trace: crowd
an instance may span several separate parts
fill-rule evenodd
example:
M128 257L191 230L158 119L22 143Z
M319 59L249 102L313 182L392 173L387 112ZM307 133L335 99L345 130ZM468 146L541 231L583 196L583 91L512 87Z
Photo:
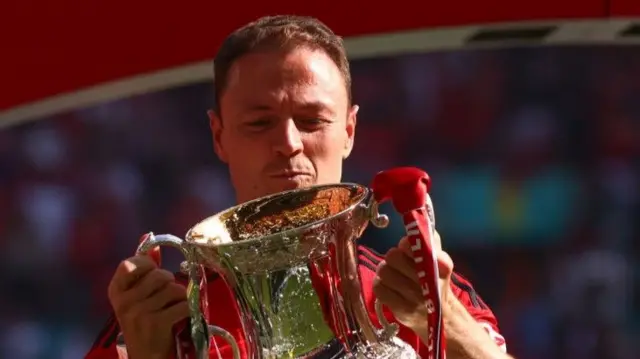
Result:
M437 226L458 270L470 279L498 317L510 351L519 359L633 359L640 348L636 340L640 322L637 288L633 284L640 270L639 224L640 156L640 48L584 48L521 49L439 53L361 60L352 63L355 101L361 106L354 153L345 165L345 181L367 184L377 171L400 165L413 165L426 169L432 177ZM214 156L206 115L213 98L210 84L199 84L112 102L59 115L0 131L0 359L81 359L107 318L109 307L105 289L116 264L135 250L139 236L146 231L182 235L195 222L235 203L226 169ZM361 240L381 251L394 244L404 231L398 216L392 216L392 225L385 230L369 229ZM167 267L176 268L181 255L166 249Z

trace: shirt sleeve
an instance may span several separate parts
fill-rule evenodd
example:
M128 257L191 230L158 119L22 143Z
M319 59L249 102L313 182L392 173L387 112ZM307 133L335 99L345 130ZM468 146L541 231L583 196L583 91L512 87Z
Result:
M246 349L243 338L240 317L237 310L230 310L236 306L231 291L216 273L210 273L207 277L207 297L216 299L211 302L217 304L209 306L211 317L216 318L216 325L224 328L234 336L241 352L241 357L246 357ZM84 359L128 359L126 347L120 335L121 331L116 316L112 313L107 322ZM194 354L191 341L189 321L185 320L174 326L175 341L177 344L172 359L188 355L192 358ZM216 343L210 347L210 358L232 358L232 347L222 338L215 336L211 339ZM187 277L180 273L176 273L177 281L186 285Z
M460 301L474 318L485 330L488 334L501 349L506 353L506 343L504 338L500 333L497 320L491 309L487 306L468 280L456 273L453 273L451 286L453 292ZM370 293L375 273L377 267L383 259L383 256L370 248L363 246L358 246L358 254L361 267L361 274L363 282L363 292L367 300L369 309L371 313L371 318L374 323L378 323L373 309L373 294ZM426 348L415 334L403 326L400 326L400 330L399 337L411 345L415 345L420 348L420 354L426 355ZM384 310L387 319L393 321L393 316L386 306Z
M452 277L452 288L453 292L468 311L474 318L485 330L498 346L505 352L507 351L506 342L504 337L500 333L497 320L493 312L484 302L467 279L456 273L454 273Z
M128 359L128 353L120 332L120 328L114 315L112 314L84 359ZM172 359L175 359L177 356L173 354ZM176 336L176 341L178 341L178 336Z
M122 358L119 354L116 347L118 335L120 331L118 323L113 314L111 314L105 325L99 334L84 359L126 359L126 356Z

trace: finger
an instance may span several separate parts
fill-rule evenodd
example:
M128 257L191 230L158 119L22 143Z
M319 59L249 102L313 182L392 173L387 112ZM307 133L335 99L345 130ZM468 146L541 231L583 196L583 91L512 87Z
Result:
M136 307L140 307L141 302L159 292L167 286L175 281L173 274L164 270L156 270L148 273L138 282L132 287L112 299L112 305L116 313L127 313ZM148 308L144 308L142 311L148 312Z
M405 276L409 278L414 282L419 283L418 277L416 271L416 267L413 258L407 255L401 250L397 248L391 248L387 253L385 257L385 263L400 272Z
M410 312L416 305L410 302L399 293L391 288L388 287L381 283L377 284L377 286L374 282L374 286L373 290L376 297L380 302L388 307L392 311L394 315L399 316L404 315Z
M397 247L404 253L410 256L412 255L411 246L410 242L407 236L405 236L400 239L400 240Z
M112 280L119 291L125 291L134 285L137 281L157 267L151 258L146 256L134 256L122 261L117 268Z
M413 252L411 248L411 243L408 238L409 237L404 237L399 241L398 248L399 248L406 254L412 257L413 257ZM441 243L441 239L439 233L435 230L432 239L433 246L432 250L437 251L441 250L442 248Z
M134 301L142 301L154 295L162 290L166 286L175 282L175 278L173 274L166 270L156 269L146 275L128 291Z
M173 325L190 316L189 308L187 300L185 300L174 304L158 313L160 316L160 320L164 323L169 323Z
M156 246L147 252L139 255L145 255L150 257L158 267L161 265L161 254L160 247ZM150 232L141 236L140 240L139 238L139 243L141 244L145 241L153 234Z
M419 283L407 277L399 271L383 262L380 265L377 274L381 284L392 289L413 303L419 303L424 301L420 285Z
M187 299L186 288L178 283L169 283L157 292L143 301L141 305L143 305L151 312L156 312L168 308L177 303Z
M440 279L445 279L450 277L453 273L454 265L452 258L444 251L440 251L437 255L437 258L439 274Z
M433 242L434 250L438 251L442 251L442 245L441 238L438 232L434 230Z

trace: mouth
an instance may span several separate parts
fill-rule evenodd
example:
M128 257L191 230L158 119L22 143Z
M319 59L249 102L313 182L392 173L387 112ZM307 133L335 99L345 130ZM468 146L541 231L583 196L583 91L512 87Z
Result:
M305 172L291 171L285 171L276 173L270 175L270 177L278 179L292 179L302 177L307 177L311 176L310 174Z

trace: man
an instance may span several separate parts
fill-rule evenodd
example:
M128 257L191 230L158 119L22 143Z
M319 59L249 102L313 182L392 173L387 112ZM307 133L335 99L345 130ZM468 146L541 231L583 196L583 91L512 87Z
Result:
M286 190L313 185L340 182L343 162L349 155L353 147L358 109L351 101L351 82L349 66L342 40L323 24L312 18L292 16L275 16L262 18L239 29L229 36L217 54L214 65L217 108L209 113L215 151L221 161L228 164L238 203ZM175 353L173 326L188 317L184 278L160 269L150 256L135 256L122 262L113 276L108 292L114 316L93 347L87 358L119 358L115 346L118 333L122 333L129 359L170 359ZM360 269L367 306L375 323L373 303L376 297L391 310L389 316L401 324L400 338L424 352L428 334L424 302L405 238L383 257L366 248L359 248ZM449 359L509 358L504 352L504 340L498 333L496 319L466 280L453 273L451 259L438 248L442 291L443 313ZM244 345L240 322L229 290L222 280L212 275L207 289L217 305L209 307L215 323L233 334L244 351ZM310 357L329 358L341 351L340 346L328 346L332 353L315 353ZM230 348L224 346L219 349L223 357L230 358ZM217 357L217 352L212 350L211 357Z

